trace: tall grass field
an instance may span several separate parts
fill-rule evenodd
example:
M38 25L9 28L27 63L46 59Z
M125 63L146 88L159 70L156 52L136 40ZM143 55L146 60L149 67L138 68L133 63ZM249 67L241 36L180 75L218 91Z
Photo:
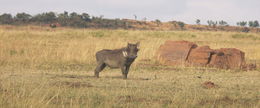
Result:
M255 70L251 71L231 70L224 70L212 68L196 67L188 67L180 66L176 67L160 65L155 58L156 49L167 40L185 40L193 42L200 46L207 45L214 49L223 48L236 48L245 52L246 62L260 65L260 33L225 32L217 31L213 32L201 31L162 31L116 30L94 29L57 28L53 29L47 27L31 26L0 26L0 107L3 108L147 108L195 108L199 107L206 108L260 108L260 71L259 67ZM111 69L107 68L100 73L100 78L94 78L95 60L95 52L104 49L115 49L125 47L128 43L134 43L140 41L140 50L138 53L138 57L130 69L127 81L122 79L120 69ZM215 88L207 88L202 84L207 81L214 82Z

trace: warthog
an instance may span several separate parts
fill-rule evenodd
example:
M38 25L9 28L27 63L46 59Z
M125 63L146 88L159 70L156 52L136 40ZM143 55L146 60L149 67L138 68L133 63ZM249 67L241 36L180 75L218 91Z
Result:
M97 64L98 64L95 70L95 77L99 78L99 72L100 72L107 66L111 68L121 68L123 78L126 79L127 79L127 74L128 76L129 69L131 65L137 57L137 52L139 51L138 46L139 48L139 42L135 43L137 44L132 44L128 43L127 47L123 47L125 48L111 50L105 49L102 50L97 52L96 55Z

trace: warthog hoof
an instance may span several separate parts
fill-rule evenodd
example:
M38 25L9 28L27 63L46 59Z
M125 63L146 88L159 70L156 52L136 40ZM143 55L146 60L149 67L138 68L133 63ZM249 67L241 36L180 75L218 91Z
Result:
M123 79L127 79L127 76L125 75L122 76Z
M95 78L99 78L99 75L97 74L94 75Z

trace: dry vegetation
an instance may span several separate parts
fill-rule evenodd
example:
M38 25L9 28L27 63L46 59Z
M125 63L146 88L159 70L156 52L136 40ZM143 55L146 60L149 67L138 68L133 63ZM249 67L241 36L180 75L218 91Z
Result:
M159 31L103 30L59 28L53 29L43 27L27 26L18 27L10 26L0 26L0 107L31 107L35 108L42 107L114 107L129 107L133 108L138 107L142 108L147 107L203 107L207 108L212 107L231 107L235 108L242 107L247 107L260 108L260 70L250 71L245 72L237 70L222 70L207 68L183 67L170 67L158 65L154 57L155 52L160 45L166 40L187 40L195 42L199 45L209 45L213 48L229 47L238 48L246 53L247 62L254 63L260 66L260 34L254 33L224 32L217 32L175 31ZM141 41L141 48L139 56L130 71L128 80L124 80L120 78L121 74L119 70L106 69L100 73L101 79L92 78L95 66L95 60L94 56L95 52L101 49L111 49L123 47L129 42L136 42ZM213 81L218 87L210 88L206 88L202 86L205 81Z

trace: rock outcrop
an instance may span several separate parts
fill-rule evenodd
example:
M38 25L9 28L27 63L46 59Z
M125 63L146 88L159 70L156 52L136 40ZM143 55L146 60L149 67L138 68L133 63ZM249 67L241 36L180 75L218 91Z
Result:
M160 63L166 65L175 66L179 65L192 66L203 66L219 68L224 69L242 69L251 70L256 68L256 65L252 66L252 64L247 65L245 61L245 53L239 49L231 48L212 49L208 46L199 46L196 44L192 42L186 41L167 41L162 45L161 45L156 53L156 56Z

